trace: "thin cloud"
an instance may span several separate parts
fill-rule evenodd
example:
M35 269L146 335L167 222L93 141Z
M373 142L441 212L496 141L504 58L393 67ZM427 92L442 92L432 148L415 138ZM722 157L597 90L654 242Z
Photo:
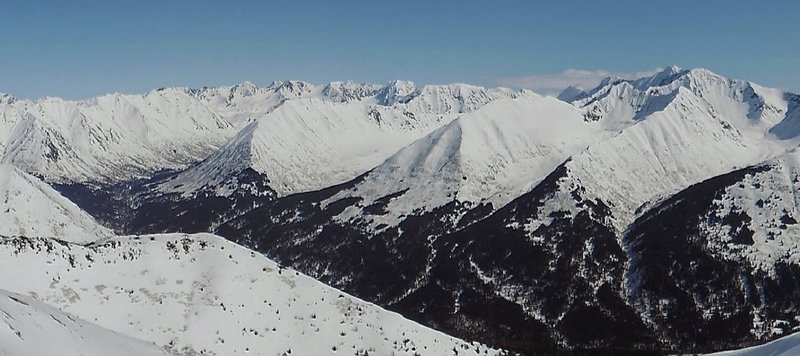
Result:
M548 94L555 93L571 85L586 89L594 87L607 77L618 77L624 79L633 79L650 76L662 70L661 67L650 71L632 72L618 72L603 70L567 69L560 73L546 74L537 74L518 77L502 78L497 80L498 85L513 87L530 89Z

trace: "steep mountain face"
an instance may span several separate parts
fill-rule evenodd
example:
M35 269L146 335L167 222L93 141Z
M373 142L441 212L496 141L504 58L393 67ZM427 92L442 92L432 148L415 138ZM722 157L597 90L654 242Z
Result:
M574 157L570 164L576 181L592 194L608 203L613 212L616 227L620 231L626 227L642 204L653 201L708 178L776 156L797 144L797 140L787 137L781 141L773 135L777 122L797 120L792 111L787 110L788 102L777 102L774 91L757 87L748 83L724 78L704 70L685 71L672 67L654 76L633 81L612 82L592 92L608 94L592 104L583 106L586 113L593 115L600 106L606 110L597 120L613 125L632 120L637 123L615 137L592 146L586 151ZM637 110L624 115L632 108Z
M0 355L54 355L58 354L96 356L112 355L141 356L169 355L168 353L152 344L116 333L72 316L28 296L0 290L0 320L5 326L0 333Z
M635 304L647 306L646 315L656 325L674 326L661 331L671 338L692 344L698 340L714 340L723 345L746 339L763 339L786 334L800 328L796 312L800 298L800 240L797 236L797 204L799 155L795 151L771 161L714 178L691 187L666 200L638 219L631 227L626 237L626 243L637 258L631 263L630 292ZM651 303L657 297L660 303Z
M543 169L524 172L529 185L508 185L489 179L476 179L480 184L470 187L470 179L483 177L475 162L508 162L493 144L508 131L485 129L481 135L469 136L468 114L402 150L379 167L352 181L316 192L280 198L222 226L218 232L322 280L444 331L527 352L537 352L555 347L598 349L610 344L626 349L704 351L731 345L744 345L769 338L770 334L750 329L752 318L746 321L746 331L732 336L718 333L720 323L692 324L696 314L658 319L660 297L673 298L663 290L636 290L640 263L679 261L680 248L671 259L658 259L632 242L634 222L661 201L696 183L778 156L798 142L786 127L798 119L791 96L744 82L727 79L704 70L684 70L672 67L654 76L632 81L609 79L591 91L576 96L579 122L568 127L591 127L585 146L557 146L552 156L542 156ZM548 143L547 137L571 137L557 126L528 141ZM499 120L496 102L477 111ZM509 155L526 167L536 167L522 155ZM514 170L495 169L496 177L511 178ZM741 319L725 316L726 321L742 328ZM702 284L708 274L696 274L691 281ZM790 270L789 279L775 283L782 286L798 276ZM508 198L497 199L494 192L512 192ZM469 142L475 142L481 153L469 152ZM682 284L676 288L682 293L691 290ZM702 330L689 331L692 325L704 325ZM692 309L707 311L713 303ZM526 127L513 125L520 134ZM493 121L484 116L479 122Z
M83 211L74 203L64 197L45 183L17 168L7 165L0 165L0 234L26 236L31 235L52 237L76 243L88 243L106 237L112 236L112 232L98 224L95 219Z
M0 152L4 151L16 121L16 117L7 114L7 108L14 104L17 100L16 98L8 94L0 93L0 112L3 112L0 116Z
M339 222L334 218L342 209L335 202L321 209L319 202L333 195L337 188L279 199L223 226L220 233L305 271L316 277L443 331L528 353L551 353L559 347L582 348L603 348L613 345L620 348L657 349L662 346L625 300L616 281L623 281L625 254L619 246L613 228L593 221L609 215L608 208L600 203L582 199L576 204L589 210L572 219L566 212L549 214L550 224L536 230L537 237L530 238L525 226L529 216L536 215L555 193L567 173L562 165L531 191L489 216L485 206L468 209L455 202L406 219L393 229L372 233L356 225ZM473 223L454 223L454 210L466 216L461 220ZM590 305L601 297L603 305Z
M435 354L482 355L502 353L479 344L465 342L427 328L322 284L290 269L284 268L256 253L212 235L188 235L175 234L111 238L85 247L50 239L11 237L0 238L0 267L4 272L0 279L4 287L22 294L28 294L70 313L116 332L152 342L175 354L193 354L239 355L248 353L317 355L341 352L358 355L377 354Z

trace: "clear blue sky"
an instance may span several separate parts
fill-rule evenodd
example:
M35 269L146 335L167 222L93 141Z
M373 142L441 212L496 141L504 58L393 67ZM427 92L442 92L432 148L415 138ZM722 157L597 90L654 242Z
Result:
M650 70L672 64L688 67L704 67L725 75L754 81L765 85L800 91L800 1L546 1L380 1L221 1L135 0L29 1L5 0L0 5L0 91L23 97L58 96L78 99L110 92L142 92L162 86L192 86L232 84L248 80L263 84L282 79L297 79L320 83L333 80L383 82L394 79L409 79L421 84L455 82L495 85L509 78L558 73L568 69L606 70L620 73Z

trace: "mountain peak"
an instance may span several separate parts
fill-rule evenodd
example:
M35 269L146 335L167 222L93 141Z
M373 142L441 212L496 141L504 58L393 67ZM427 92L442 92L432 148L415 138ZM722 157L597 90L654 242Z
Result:
M646 88L663 86L668 84L681 77L689 71L677 66L671 65L650 76L644 77L631 81L633 85L645 91Z
M557 97L560 100L567 102L571 102L582 98L587 95L587 92L583 89L574 85L570 85L561 92Z
M0 92L0 103L4 103L8 104L12 103L17 100L16 99L15 97L9 94Z
M246 97L254 95L258 91L259 87L251 82L246 80L245 82L235 85L231 87L231 93L236 93L242 97Z
M398 80L390 81L383 89L381 89L377 96L380 104L388 106L400 103L406 103L413 97L416 91L416 87L414 83L410 81Z
M336 102L342 102L357 101L376 95L376 94L380 87L374 84L360 83L352 81L336 81L326 84L322 90L322 95Z

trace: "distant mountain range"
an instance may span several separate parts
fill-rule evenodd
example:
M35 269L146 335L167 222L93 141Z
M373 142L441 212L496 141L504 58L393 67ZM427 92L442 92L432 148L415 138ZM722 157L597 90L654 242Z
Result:
M3 259L20 271L41 264L48 276L64 269L104 270L108 281L95 281L95 272L67 277L53 290L51 278L7 279L2 288L39 299L102 327L153 343L172 353L207 351L240 355L244 346L284 353L289 348L315 354L346 349L348 353L373 352L497 352L497 348L524 354L584 352L708 352L754 345L800 330L800 215L795 197L800 186L800 96L719 75L704 69L684 69L672 66L652 76L631 80L608 78L592 89L568 88L556 99L524 90L489 89L462 84L422 86L400 80L383 85L341 82L318 85L295 81L196 89L164 88L142 95L114 94L82 101L0 97L0 199L0 231L5 245L16 250ZM135 276L164 263L167 282L194 281L208 285L212 266L236 264L223 279L262 273L250 260L269 262L268 258L292 269L336 288L356 306L361 298L445 333L494 347L466 343L420 326L369 304L369 310L396 318L400 334L382 334L381 322L360 315L340 338L325 334L306 350L285 340L305 336L306 322L328 329L298 313L314 306L295 306L292 295L315 295L335 290L320 285L303 292L281 291L282 274L220 286L216 296L233 313L217 329L185 330L194 318L221 317L197 306L201 292L183 285L151 295L161 282ZM294 316L293 333L251 339L235 305L250 306L262 296L280 299ZM174 306L161 317L144 317L108 299L160 300ZM207 335L245 329L223 345ZM80 301L65 302L63 288L84 289ZM328 307L325 301L316 312L332 320L343 310ZM91 287L119 283L112 297ZM202 245L234 252L210 254ZM103 309L83 308L80 303L101 304Z

